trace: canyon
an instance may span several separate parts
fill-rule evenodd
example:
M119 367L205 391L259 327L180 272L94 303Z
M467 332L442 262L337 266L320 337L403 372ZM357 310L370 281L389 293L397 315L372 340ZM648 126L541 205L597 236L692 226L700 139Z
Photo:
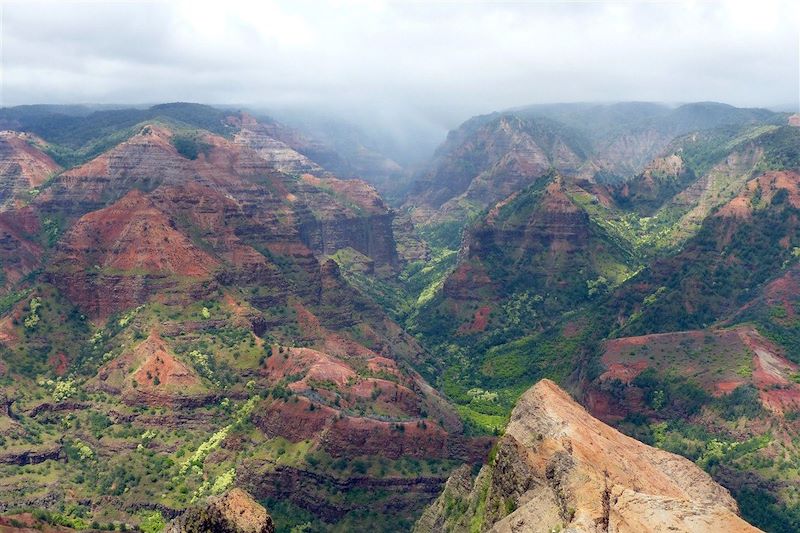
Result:
M534 106L473 117L452 131L425 166L405 170L348 126L291 126L250 110L175 103L144 108L99 110L76 115L11 108L0 110L0 461L0 529L102 530L157 525L171 532L213 527L252 530L500 531L579 530L791 531L799 519L796 486L799 389L800 132L784 113L707 103L672 106L637 103ZM230 527L230 516L247 520Z

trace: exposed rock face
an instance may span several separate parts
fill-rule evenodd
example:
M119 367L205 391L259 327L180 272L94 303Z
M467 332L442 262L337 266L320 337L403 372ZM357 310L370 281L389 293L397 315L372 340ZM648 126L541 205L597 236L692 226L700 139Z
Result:
M538 199L537 205L517 219L497 218L497 211L490 212L483 225L474 230L468 237L465 248L467 254L471 256L480 256L488 252L487 248L500 246L514 249L514 255L521 256L527 253L541 252L552 255L585 247L590 237L589 217L587 213L574 204L566 194L559 180L555 180L546 187L544 192ZM498 208L505 207L499 204Z
M634 204L640 211L650 212L659 207L669 198L676 194L688 183L695 178L694 174L686 168L683 160L679 154L672 154L652 160L638 177L621 185L616 195L621 204Z
M53 281L73 302L93 316L104 316L145 302L152 294L174 292L176 298L191 285L202 288L198 280L209 280L213 269L220 264L207 253L199 249L183 234L175 229L175 223L155 206L145 194L136 189L111 206L85 215L72 227L59 244L57 256L49 267Z
M51 186L34 199L32 206L33 220L57 221L67 227L47 274L87 316L104 318L115 312L146 302L155 295L177 303L183 298L201 298L219 284L257 283L270 289L263 306L283 303L291 291L297 296L313 296L315 283L300 284L293 290L269 254L287 258L313 279L319 275L317 260L349 247L369 257L376 267L392 270L398 263L392 225L394 212L386 206L374 188L359 180L346 181L297 173L322 170L299 154L288 149L239 138L236 142L205 132L197 137L202 147L195 160L182 156L173 145L173 132L159 124L144 125L137 134L85 164L56 176ZM12 284L39 265L40 247L27 239L27 232L0 220L0 257L6 247L10 260L2 263ZM245 120L242 132L264 129L253 119ZM285 168L277 163L289 150L296 161Z
M28 193L38 187L50 177L60 170L59 166L46 154L32 145L39 140L30 134L9 131L0 131L0 211L13 206L15 199L21 194Z
M241 477L236 480L258 498L286 499L316 515L325 522L334 523L353 511L377 513L394 516L407 513L416 514L439 494L445 481L442 477L374 477L366 476L341 478L331 473L310 470L284 465L274 465L260 461L246 460ZM378 493L383 495L380 499L360 501L343 500L342 496L353 493L369 494Z
M119 198L133 188L151 189L160 183L178 184L189 173L190 161L180 156L170 142L171 132L159 126L145 126L138 134L89 162L60 175L50 188L37 197L36 204L44 207L48 211L55 211L74 216L98 209Z
M268 125L260 124L252 120L245 120L243 127L235 137L234 142L248 147L254 150L275 169L282 172L297 174L322 171L321 167L302 154L294 150L290 146L274 137L275 132Z
M472 490L485 490L482 529L500 532L548 532L556 528L578 531L606 532L677 531L759 531L739 518L737 505L728 492L687 459L650 447L620 433L595 419L552 382L544 379L523 395L513 412L506 433L499 443L495 461ZM450 484L451 494L444 493L440 498L459 498L449 515L429 511L416 527L418 531L451 530L449 524L464 523L461 514L471 512L470 497L464 498L465 481L456 479Z
M393 219L393 232L396 240L398 257L401 263L408 263L416 261L429 261L431 254L430 248L427 242L417 235L412 221L409 214L405 213Z
M479 485L478 481L473 478L469 465L463 465L452 473L443 487L442 495L427 507L415 525L414 532L468 531L471 517L469 511L474 512L477 498L471 501L474 485ZM458 516L452 516L451 511L448 507L448 503L453 501L465 502L462 513ZM485 478L489 469L482 469L481 471Z
M61 242L60 249L64 261L73 262L81 270L96 268L126 271L137 270L149 273L169 272L176 275L190 277L207 277L216 264L214 259L194 245L186 236L175 230L175 224L140 191L135 189L110 207L87 214L75 224Z
M168 525L165 533L274 533L275 529L272 519L264 508L259 504L246 492L237 487L222 495L208 498L204 506L190 508Z
M38 447L31 449L7 451L0 453L0 464L27 465L36 464L51 460L62 460L65 458L62 446L58 445L52 446Z
M0 287L7 285L13 285L39 266L43 253L42 247L35 239L35 234L39 229L39 222L33 212L27 208L14 211L0 212L0 267L4 279L0 280Z
M544 118L527 119L512 115L502 115L487 121L484 117L477 117L449 134L447 141L438 149L431 170L417 182L411 204L440 207L445 214L460 215L464 205L474 205L480 208L493 204L533 183L552 168L563 173L575 173L585 156L573 132Z
M306 174L298 184L294 194L306 204L313 214L313 219L303 223L300 229L302 240L318 255L330 255L341 249L349 247L372 258L378 265L396 266L397 262L397 255L392 226L394 212L387 207L375 189L363 181L355 180L322 179ZM332 192L328 195L319 194L320 190Z
M441 309L449 314L463 310L467 304L482 304L491 306L518 291L527 291L548 302L537 315L544 321L561 314L565 305L572 305L589 297L588 281L603 278L613 283L612 273L626 271L633 262L629 254L592 222L587 212L571 199L561 178L555 177L545 185L520 192L495 205L482 220L465 231L456 269L445 280L441 296L445 304ZM484 317L458 315L464 332L482 330L486 328L485 320L488 310L483 310ZM535 328L539 324L528 324Z

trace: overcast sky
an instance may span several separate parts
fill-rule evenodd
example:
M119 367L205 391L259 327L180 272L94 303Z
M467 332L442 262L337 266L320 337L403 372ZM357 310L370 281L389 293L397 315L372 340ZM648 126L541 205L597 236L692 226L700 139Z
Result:
M540 102L645 100L672 102L714 100L740 105L797 106L800 87L800 2L574 2L570 3L508 2L256 1L46 2L2 0L2 104L45 103L145 103L187 101L275 106L355 106L408 110L447 120L498 109Z

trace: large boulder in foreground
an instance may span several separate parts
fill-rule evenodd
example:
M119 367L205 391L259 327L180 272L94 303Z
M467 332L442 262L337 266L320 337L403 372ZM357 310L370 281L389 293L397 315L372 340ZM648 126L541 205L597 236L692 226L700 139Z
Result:
M620 532L665 531L701 532L751 532L760 531L739 518L737 505L726 489L717 484L703 471L687 459L646 445L619 432L594 418L553 382L544 379L524 394L513 411L506 433L499 442L493 464L485 466L474 480L467 469L457 471L438 500L427 509L416 526L415 531L450 531L473 530L504 532L546 532L555 531Z
M208 498L204 505L190 508L170 523L166 529L166 533L274 533L275 529L273 522L265 508L258 503L246 492L235 487L223 495Z

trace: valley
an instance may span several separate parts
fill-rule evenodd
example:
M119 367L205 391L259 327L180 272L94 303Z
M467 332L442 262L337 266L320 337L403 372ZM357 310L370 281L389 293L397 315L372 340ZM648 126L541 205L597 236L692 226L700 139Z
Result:
M646 103L537 105L472 117L450 133L423 167L404 168L352 129L285 124L260 112L182 103L94 111L25 106L0 110L0 513L56 530L135 528L156 532L188 508L231 494L249 509L250 496L266 508L275 531L511 531L576 527L608 531L610 522L631 531L664 527L700 531L723 523L729 531L796 531L800 526L800 132L788 113L705 102L672 106Z

